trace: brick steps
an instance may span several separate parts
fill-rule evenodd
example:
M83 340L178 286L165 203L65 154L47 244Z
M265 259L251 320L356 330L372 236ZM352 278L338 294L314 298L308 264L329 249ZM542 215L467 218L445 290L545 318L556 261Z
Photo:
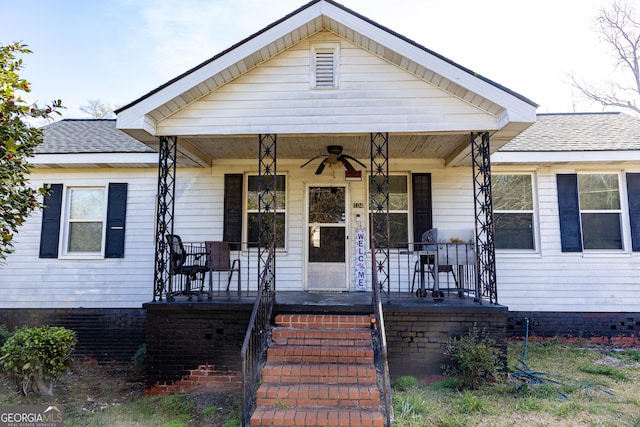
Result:
M312 426L316 427L343 426L382 427L384 424L382 413L364 409L333 409L329 408L319 409L298 408L270 409L261 410L258 408L251 419L250 426L270 426L274 427L295 426Z
M379 427L385 426L380 403L380 392L377 386L377 376L371 339L371 317L366 315L313 315L295 314L276 316L271 345L267 351L267 361L262 372L262 383L257 391L256 408L251 418L251 426L356 426Z
M284 406L288 407L297 406L335 406L346 407L377 406L380 402L380 393L376 384L362 385L298 384L266 384L257 392L257 405L263 405Z
M318 346L298 345L294 346L288 345L285 347L272 347L268 349L267 355L267 359L273 362L312 363L338 363L340 364L373 363L373 350L364 348L352 347L347 348L336 346Z
M270 364L267 362L262 371L262 379L263 383L271 382L280 383L312 383L335 384L375 384L377 379L377 373L374 366L358 365L318 364Z

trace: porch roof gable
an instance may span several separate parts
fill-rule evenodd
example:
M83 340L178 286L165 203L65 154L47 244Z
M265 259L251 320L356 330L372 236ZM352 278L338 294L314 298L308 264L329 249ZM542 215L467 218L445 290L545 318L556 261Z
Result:
M305 39L323 30L332 32L448 93L452 96L496 117L495 124L490 127L476 130L495 132L493 138L504 143L534 122L536 105L533 101L486 78L355 12L332 0L314 0L231 47L116 111L118 127L137 139L154 143L159 132L156 127L159 122ZM425 124L424 132L430 132L430 128Z

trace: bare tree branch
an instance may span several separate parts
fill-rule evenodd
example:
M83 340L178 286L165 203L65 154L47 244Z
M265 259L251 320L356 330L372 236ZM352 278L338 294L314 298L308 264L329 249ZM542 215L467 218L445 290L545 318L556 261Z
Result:
M106 104L101 101L97 99L88 99L87 104L79 107L80 110L95 119L106 119L115 117L113 109L109 104Z
M589 84L572 73L569 76L572 85L577 89L588 99L607 107L616 107L630 110L640 115L640 21L637 16L633 3L629 3L625 0L615 0L608 8L602 8L595 20L596 26L602 40L609 46L615 62L613 68L622 72L634 82L630 85L623 82L606 81L604 85L597 85Z

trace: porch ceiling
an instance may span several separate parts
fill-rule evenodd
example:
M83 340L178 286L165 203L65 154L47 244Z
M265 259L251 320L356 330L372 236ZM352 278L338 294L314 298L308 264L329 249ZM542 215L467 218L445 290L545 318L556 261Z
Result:
M444 159L446 165L453 166L470 165L470 133L460 134L438 133L440 134L389 134L389 142L388 146L390 158L435 159ZM209 167L215 160L226 159L257 159L259 155L259 135L228 135L226 136L182 136L178 138L178 166L189 167ZM277 158L307 160L317 156L327 154L326 147L330 145L341 145L344 149L344 153L364 161L370 158L370 133L364 134L332 135L330 134L302 135L282 134L277 136Z

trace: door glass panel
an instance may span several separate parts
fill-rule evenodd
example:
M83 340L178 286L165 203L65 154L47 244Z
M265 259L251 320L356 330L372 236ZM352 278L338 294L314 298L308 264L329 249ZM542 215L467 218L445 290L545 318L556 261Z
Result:
M309 214L308 219L309 223L332 224L344 223L345 217L345 187L311 187L309 190Z
M345 263L345 231L344 227L333 227L311 226L309 228L310 233L309 238L309 262L322 262Z

